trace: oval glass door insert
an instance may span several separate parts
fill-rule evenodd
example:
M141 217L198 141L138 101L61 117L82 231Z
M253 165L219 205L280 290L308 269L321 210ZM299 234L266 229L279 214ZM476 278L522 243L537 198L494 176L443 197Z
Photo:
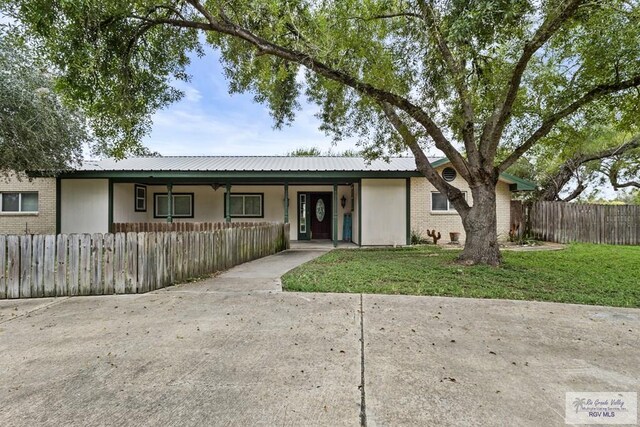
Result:
M316 215L318 222L322 222L325 216L325 205L323 199L318 199L316 205Z

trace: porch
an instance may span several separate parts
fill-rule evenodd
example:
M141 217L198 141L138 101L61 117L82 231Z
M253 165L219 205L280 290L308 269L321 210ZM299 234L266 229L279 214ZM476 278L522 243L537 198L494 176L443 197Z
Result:
M110 183L111 192L109 229L114 230L114 224L141 223L155 224L162 223L214 223L223 221L228 223L267 222L282 222L291 224L291 239L302 242L310 241L312 246L322 244L337 247L340 242L359 244L358 191L359 182L274 182L270 183L244 182L158 182L154 180L131 182L119 182L113 179Z
M56 228L58 233L105 233L116 230L114 224L172 224L219 223L276 222L290 224L290 239L294 241L323 240L337 246L340 241L350 242L360 246L400 246L410 243L410 178L385 177L359 177L360 173L327 172L309 173L280 171L253 177L232 173L190 172L182 174L174 171L156 172L137 171L124 173L110 172L95 172L59 177L57 184Z

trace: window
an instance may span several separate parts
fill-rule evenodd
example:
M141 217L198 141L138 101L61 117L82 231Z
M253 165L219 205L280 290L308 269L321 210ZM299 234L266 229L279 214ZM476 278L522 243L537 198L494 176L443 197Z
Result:
M446 196L438 192L432 192L432 199L431 210L434 211L447 212L451 212L449 211L455 212L456 210L446 197ZM466 200L466 192L463 192L464 196Z
M146 186L140 185L134 185L134 198L135 198L134 202L135 212L146 212L147 208L146 207Z
M442 176L445 181L450 182L456 179L457 173L454 169L450 167L446 167L442 172Z
M193 193L172 193L173 204L172 217L175 218L194 218L194 210ZM164 218L168 217L168 193L154 193L154 218Z
M229 211L231 217L256 218L264 218L263 209L263 193L248 194L242 193L232 193L230 196L230 207ZM226 196L225 198L225 214L226 212Z
M38 192L2 192L0 199L0 211L8 213L34 213L38 212Z
M307 230L306 211L306 194L300 194L299 197L299 207L300 211L299 218L299 233L304 234L306 234Z

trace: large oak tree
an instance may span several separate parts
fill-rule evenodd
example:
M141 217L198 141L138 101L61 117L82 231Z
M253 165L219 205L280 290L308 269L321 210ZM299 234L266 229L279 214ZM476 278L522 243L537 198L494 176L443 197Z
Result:
M415 157L417 167L437 189L446 195L461 216L467 237L461 262L497 264L501 261L497 243L495 187L500 174L565 121L585 114L597 121L597 111L617 111L621 119L638 113L638 90L640 81L640 8L637 0L473 0L107 0L5 0L4 10L24 24L27 31L38 36L44 48L63 71L62 89L101 124L101 130L121 141L121 147L136 143L148 129L151 113L180 96L171 86L171 79L187 79L185 68L191 51L203 53L203 43L219 49L231 91L252 91L257 101L268 104L277 127L293 119L301 93L319 105L323 128L336 138L357 135L370 152L387 153L409 148ZM424 151L432 145L443 152L470 186L473 203L469 203L460 190L443 180L430 165Z

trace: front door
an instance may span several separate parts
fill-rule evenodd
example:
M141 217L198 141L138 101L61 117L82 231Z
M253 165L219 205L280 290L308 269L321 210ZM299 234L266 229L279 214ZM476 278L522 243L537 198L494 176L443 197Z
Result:
M310 195L311 239L332 239L332 193L311 193Z

